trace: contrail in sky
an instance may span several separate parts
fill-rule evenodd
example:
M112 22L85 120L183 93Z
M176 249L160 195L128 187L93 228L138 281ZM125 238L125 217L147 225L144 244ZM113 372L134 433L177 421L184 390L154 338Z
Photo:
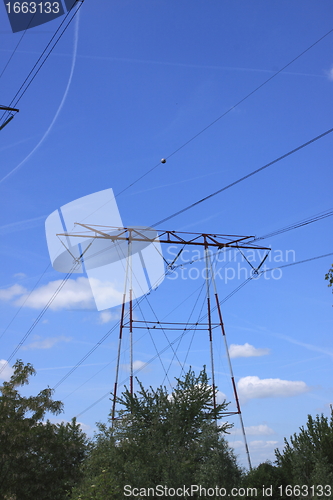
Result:
M2 235L13 232L20 231L26 229L30 229L37 226L41 225L45 220L47 216L43 215L44 216L41 216L16 222L0 226L0 235Z
M74 43L73 56L71 68L68 82L62 99L54 117L51 123L46 131L38 143L28 155L12 170L7 174L0 180L0 184L12 175L19 169L23 166L23 165L36 151L42 144L47 137L51 131L63 107L67 97L72 80L73 75L77 56L78 39L79 31L79 13L78 13L75 24L74 39Z

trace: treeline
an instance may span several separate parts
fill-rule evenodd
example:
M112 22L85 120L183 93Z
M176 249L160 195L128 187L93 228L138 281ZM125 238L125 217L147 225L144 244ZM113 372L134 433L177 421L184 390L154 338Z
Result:
M126 498L219 498L230 495L234 498L271 498L276 499L305 498L322 499L333 498L333 428L333 412L330 420L322 415L315 418L309 417L306 425L286 441L283 451L276 450L276 463L264 463L247 473L239 465L225 438L229 425L221 422L221 416L228 406L226 402L212 406L213 391L204 368L197 376L191 369L180 379L176 379L176 385L171 395L162 387L145 389L140 383L140 388L133 396L126 390L118 401L121 409L116 420L98 424L98 431L93 439L88 439L74 419L71 423L54 424L43 420L48 411L57 416L62 410L62 402L53 400L50 388L43 390L37 396L23 397L18 391L35 372L31 365L16 361L12 378L0 387L0 500L118 500Z

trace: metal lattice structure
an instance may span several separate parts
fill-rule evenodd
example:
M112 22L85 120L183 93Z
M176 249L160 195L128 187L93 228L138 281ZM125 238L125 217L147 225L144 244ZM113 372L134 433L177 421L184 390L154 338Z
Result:
M237 411L226 411L223 416L239 415L247 455L250 468L251 464L239 399L229 352L226 334L211 260L210 249L218 250L227 248L238 249L252 249L270 251L268 247L258 246L251 243L255 236L248 236L182 232L163 230L155 230L153 235L150 239L148 229L131 227L123 228L77 223L81 231L57 234L58 238L87 238L87 249L91 247L93 241L101 239L109 240L116 245L122 244L122 248L127 248L127 261L119 333L117 358L112 407L112 421L115 417L121 349L124 329L129 331L130 353L130 391L133 395L133 333L134 329L169 330L199 329L208 331L213 393L213 406L216 410L216 389L214 364L213 331L220 331L223 339L230 372L231 382ZM204 251L207 312L205 322L200 321L195 323L147 321L135 319L133 315L133 303L135 299L133 295L132 256L132 245L139 242L153 244L158 240L162 245L180 245L184 248L188 246L202 247ZM171 264L165 260L167 268L171 269L182 251L181 249ZM212 321L212 310L217 311L217 321ZM253 268L254 272L258 272L268 254L256 269ZM125 305L128 301L129 307L129 313L125 315ZM80 257L84 256L84 251Z

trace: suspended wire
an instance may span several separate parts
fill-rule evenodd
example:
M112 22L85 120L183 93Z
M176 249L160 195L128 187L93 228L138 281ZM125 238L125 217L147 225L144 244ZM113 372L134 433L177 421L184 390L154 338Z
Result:
M14 350L8 358L6 362L0 369L0 375L2 372L12 359L28 337L37 325L45 313L53 302L79 265L84 254L90 247L93 243L90 243L79 257L80 258L76 259L71 269L66 275L56 290L43 308L26 333ZM28 297L24 303L27 301ZM31 295L31 291L29 295Z
M164 158L168 159L172 157L202 134L225 116L232 111L247 99L268 83L296 61L320 42L333 32L333 28L325 34L303 51L262 83L244 97L234 105L202 129L170 154ZM161 165L161 161L154 166L131 183L115 196L118 196L127 190L146 176L154 170Z
M279 268L283 268L301 264L333 255L333 251L332 253L330 253L296 262L273 268L263 271L259 274L263 274L265 272L270 272L274 270ZM257 276L252 276L248 278L227 296L219 302L220 305L226 302L230 298L238 291ZM81 416L95 406L109 395L110 395L110 390L101 397L78 414L77 413L76 418ZM156 359L158 355L157 354L143 365L133 372L136 374L147 366ZM190 327L186 332L182 334L170 343L172 344L176 343L182 336L187 334L191 331ZM164 353L169 346L167 346L158 353L160 354ZM199 321L203 321L207 316L207 314L201 317ZM126 382L130 378L128 377L119 384L121 385ZM212 312L216 310L218 306L212 307Z
M151 227L155 227L181 214L202 203L228 189L238 184L252 176L284 159L289 156L295 153L318 140L333 132L333 128L330 129L292 150L261 167L244 176L228 185L201 199L180 210L169 216L153 224Z
M195 333L196 333L196 328L193 332L191 340L188 349L187 353L185 357L182 369L182 373L184 370L184 368L193 342ZM205 300L204 298L201 308L199 312L197 323L201 322L200 318L203 308L205 304ZM217 259L221 250L220 248L213 257L213 267L215 263L216 264ZM211 275L209 281L209 286L211 286L213 279L213 275ZM202 288L200 294L201 294L203 290L207 283L203 283ZM204 258L206 258L205 255Z
M28 330L19 343L10 355L7 360L0 369L0 374L8 365L11 360L15 355L21 347L37 325L55 299L63 288L78 265L77 261L70 271L66 275L52 296L43 308Z
M75 389L64 397L61 399L65 400L73 394L78 390L85 385L96 376L104 370L111 365L117 360L117 356L113 358L113 360L106 364L99 370L92 375L91 377L81 384ZM144 337L148 335L148 332L145 332L141 337L134 341L134 345L144 338ZM128 346L124 351L125 353L129 350Z
M111 334L116 328L120 326L120 319L90 350L80 361L76 363L76 365L55 384L53 388L54 390L58 388L80 365L103 343ZM144 295L137 299L136 304L132 307L134 311L144 299ZM128 318L129 312L128 314L128 310L124 316L124 319ZM150 293L154 288L154 284L147 293ZM156 283L159 283L162 278L165 274L159 278Z
M220 306L230 298L248 283L254 279L257 279L261 275L265 273L274 271L276 269L280 269L309 262L315 260L316 260L327 257L333 255L333 251L332 253L330 253L306 259L288 264L283 265L272 268L265 270L260 271L258 275L253 274L253 275L248 278L242 283L226 297L219 302ZM216 306L211 310L214 311L217 309L217 306Z
M54 386L54 390L61 384L82 364L111 334L119 326L120 322L118 321L105 335L71 370ZM250 281L255 277L251 277L241 284L224 299L220 303L220 305L230 298L238 291ZM288 226L275 232L279 234L283 231L281 230L288 231L300 227L300 224L294 224L294 227ZM311 223L320 220L319 216L311 218ZM179 265L185 265L194 262L194 260ZM321 216L324 218L325 214L329 214L332 212L328 211ZM169 271L167 267L164 276L166 276ZM264 236L257 239L263 239L267 236ZM143 297L138 300L142 301ZM196 259L201 261L201 258ZM176 269L177 265L173 268ZM211 310L214 311L215 307ZM318 257L322 259L322 256ZM216 253L213 257L215 258ZM182 303L185 302L186 298ZM135 304L134 308L137 306ZM310 221L310 219L306 220Z
M189 317L183 331L183 335L180 339L178 344L176 348L176 352L179 348L180 344L187 329L191 318L194 313L196 307L202 293L206 285L205 281L199 288L200 288L200 290L196 300L193 306ZM195 334L197 330L196 326L198 325L199 321L199 319L193 329L193 333L189 344L185 358L182 364L180 364L181 366L180 378L184 371L185 365L192 345L194 338ZM205 299L204 298L199 314L199 318L200 316L203 308L205 304ZM214 255L214 260L216 260L220 251L220 250ZM170 369L173 361L174 357L173 357L170 363L169 368ZM210 278L210 284L212 281L212 275Z
M29 155L13 170L3 178L0 181L0 183L9 176L21 166L36 150L41 144L44 140L50 131L57 117L60 112L66 98L69 88L73 74L76 56L78 39L78 23L77 23L75 35L74 52L73 60L69 80L63 98L58 109L54 118L53 119L51 124L42 138L37 145ZM50 263L42 274L39 279L30 292L26 299L5 329L0 338L1 339L21 310L24 305L27 301L34 290L50 266ZM39 319L31 328L29 335L39 321ZM71 271L68 277L68 280L71 275L73 271ZM79 9L77 9L74 15L77 13ZM55 291L54 299L57 294ZM71 20L75 17L73 16Z
M169 158L187 145L236 107L243 102L263 86L275 77L309 50L332 32L331 30L318 40L268 79L228 110L173 152L166 158ZM333 129L331 129L326 132L268 164L214 193L185 208L180 211L157 223L155 225L159 224L174 217L199 204L253 175L310 144L330 133ZM16 106L50 55L52 51L79 10L82 5L82 1L80 5L76 10L74 14L56 41L40 66L21 95L16 102ZM47 46L24 82L15 96L11 103L12 104L44 54L54 38L69 15L68 13ZM48 304L42 311L34 324L29 330L23 340L9 358L7 364L12 358L36 325L51 303L55 299L55 295ZM294 227L288 227L283 231L271 233L260 238L261 239L275 235L310 223L325 217L323 216L315 220L300 223ZM279 267L286 267L325 257L333 254L328 254L321 256L294 263ZM159 163L123 190L120 194L126 190L145 176L161 164ZM249 281L247 280L228 296L228 298L232 296L237 291ZM91 351L82 361L86 359L93 351ZM94 347L96 348L103 342L100 342ZM54 387L57 387L63 381L61 381ZM330 212L326 217L333 215ZM2 371L6 365L4 365L0 371ZM56 292L59 293L62 287ZM68 280L70 276L63 280ZM8 66L10 59L5 68ZM260 272L268 272L269 270ZM23 34L20 41L23 39ZM226 298L223 302L228 299ZM13 53L11 57L15 54Z
M333 215L333 210L327 210L320 213L309 218L282 228L262 236L254 238L252 241L257 241L269 238L310 224L331 216ZM40 277L21 306L5 329L0 336L0 340L7 331L29 298L32 293L35 289L50 266L50 263ZM170 267L166 270L165 277L170 271L173 272L178 268L196 262L200 261L205 257L199 257L170 268ZM242 284L236 289L231 293L230 297L246 284L246 283L253 278L249 278L247 281ZM186 299L184 299L178 307L186 301L192 295L197 292L195 291ZM218 253L218 252L212 256L215 257ZM219 303L222 304L223 302Z
M73 272L72 270L65 278L54 294L31 326L28 331L8 359L6 364L0 369L0 373L1 373L28 337L53 301L56 297ZM119 320L100 340L54 387L54 390L61 385L85 360L102 344L119 325ZM303 221L302 225L311 223L332 215L332 211L327 211L322 214ZM288 226L268 235L256 239L263 239L269 236L301 227L301 223L297 223L290 226ZM254 278L250 277L233 291L224 299L220 303L220 305L230 298L246 284ZM46 269L43 274L37 282L27 298L13 319L7 327L5 331L9 328L10 325L22 308L46 271ZM306 262L331 255L333 254L325 254L325 255L302 261L298 263ZM297 262L278 267L287 267L298 264ZM142 301L144 297L141 297L137 304ZM186 262L180 265L186 265ZM168 271L167 267L165 275ZM260 274L264 273L262 270Z
M279 266L265 270L262 271L258 274L263 274L267 272L271 272L275 270L275 269L279 269L289 267L300 264L323 258L333 255L333 251L332 253L328 253L323 255L307 259L300 261L295 262Z
M185 371L184 370L191 347L194 340L194 337L197 331L197 325L193 327L193 331L191 339L188 347L187 352L182 365L181 374ZM202 313L203 308L205 304L205 299L203 299L200 311L199 312L199 317L197 321L197 324L200 322L200 316ZM204 289L206 285L206 283L204 282L198 296L198 300L197 301L199 300L200 296ZM184 330L183 334L180 340L180 342L187 332Z
M15 101L15 108L18 103L22 98L30 86L45 63L58 43L76 15L79 11L83 4L83 0L81 0L79 4L75 10L72 16L64 27L64 28L55 41L51 47L53 41L56 37L58 33L71 14L73 9L68 12L41 54L34 65L17 92L9 105L10 108ZM6 113L4 113L0 119L1 120L5 121ZM46 54L44 60L43 59L44 54ZM51 46L50 50L47 49ZM29 82L30 76L31 78Z
M3 69L0 75L0 79L2 77L11 61L17 50L29 28L30 25L35 15L35 13L31 18L27 27L24 31L19 40L13 51Z
M77 362L75 366L68 372L54 385L53 390L57 389L81 364L103 343L120 324L120 321L118 321L87 353L83 357L79 362Z
M78 387L76 389L66 396L63 398L65 399L69 397L87 383L93 378L96 376L107 367L111 365L117 358L115 357L111 362L106 365L101 369L93 375ZM170 315L175 310L179 307L193 295L198 292L199 288L203 289L204 285L204 284L199 287L185 299L177 306L165 316L164 317L163 319ZM149 333L147 332L134 342L134 344L135 344L143 338ZM181 341L182 337L182 335L180 335L177 340ZM115 327L119 326L120 322L118 322L115 326ZM168 272L169 271L166 271L165 276L167 276ZM153 358L156 359L157 355ZM143 297L141 297L141 300L143 300ZM138 369L137 371L134 373L137 373ZM128 349L127 347L126 352Z
M141 291L143 298L148 304L151 310L154 315L156 320L158 319L156 314L148 298L149 293L145 293L141 286L140 282L137 278L131 267L130 271ZM118 255L118 259L122 262L123 268L124 269L123 261L126 257L125 253L120 246L119 251L117 247L116 247ZM154 346L157 353L158 351L156 345L146 321L146 326L152 342ZM173 351L175 356L177 357L168 337L164 329L161 328L166 339ZM159 357L160 362L171 387L171 383L168 377L168 373L165 369L162 359ZM168 266L168 263L163 256L157 247L153 244L155 249L165 261ZM142 316L144 319L144 316L139 302L138 306L140 310ZM163 278L164 278L166 273L164 271ZM177 359L179 363L181 362Z
M309 218L282 228L272 232L264 235L260 237L257 237L250 241L252 242L269 238L289 231L318 221L331 216L333 215L333 210L330 209L329 211L321 212L322 213L316 215Z
M165 158L169 158L175 154L191 142L205 131L230 112L261 88L283 71L294 62L316 45L330 34L333 32L333 29L331 29L311 45L265 81L234 105L189 140L187 141L168 156ZM236 184L276 162L297 151L297 149L280 158L243 178L215 193L174 214L168 218L162 220L155 224L153 227L182 213L196 205ZM135 184L159 166L160 162L145 173L117 194L116 196L118 196ZM300 149L311 143L311 141L298 148ZM312 140L313 142L327 133ZM68 13L63 22L65 21L69 13ZM77 10L82 6L82 2L81 4ZM332 132L331 130L326 133ZM60 26L57 31L60 29L61 25Z
M205 286L205 282L199 287L200 289L199 293L195 301L189 316L179 340L178 344L176 348L176 352L177 352L180 346L181 342L184 337L185 334L188 329L189 323L191 319L201 295ZM184 367L186 363L187 357L193 341L196 330L196 328L195 327L192 336L184 362L182 364L180 363L181 368L180 377L184 371ZM170 369L174 360L175 355L174 355L171 360L168 369L168 373ZM204 300L201 308L201 312L204 305ZM164 381L163 379L162 384L163 386Z
M8 330L11 325L22 309L41 280L46 273L49 268L50 268L51 264L49 263L46 268L40 276L35 284L29 293L26 298L21 305L0 336L0 340Z
M333 215L333 210L328 210L304 220L279 229L270 233L266 234L262 236L256 237L252 240L249 241L250 244L256 241L267 239L304 226L318 221L324 219ZM175 271L177 268L185 266L200 261L204 259L204 257L200 257L187 261L186 261L181 264L174 266L172 266L171 273ZM212 256L215 257L218 252L217 252Z
M142 370L148 366L148 365L154 361L170 347L170 345L167 345L151 358L141 366L135 370L134 371L134 375L136 375ZM99 402L104 399L108 396L108 395L113 394L109 391L106 393L96 401L87 408L80 413L75 416L78 417L93 407ZM175 344L180 339L183 334L181 334L175 339L171 342L171 345ZM126 377L126 378L121 381L119 385L122 385L129 380L129 376ZM187 333L190 331L189 329Z
M145 298L152 312L155 317L156 320L159 324L157 316L148 299L146 295ZM169 339L163 327L161 327L161 329L167 341L170 345L171 346ZM176 357L179 364L181 365L181 364L178 358L176 353L172 347L173 352L175 357Z
M153 337L147 322L146 321L142 311L141 307L139 306L140 311L144 321L146 325L147 330L151 340L156 352L157 357L158 357L163 370L165 374L165 377L164 380L166 377L171 388L172 386L171 382L168 376L168 371L166 370L159 351L157 348L156 344ZM173 349L172 345L171 344L164 331L164 333L167 339L169 346Z
M78 42L79 16L78 14L76 21L76 24L74 34L74 42L73 55L69 78L62 99L54 116L50 124L45 132L37 144L25 157L24 159L20 161L18 165L0 179L0 184L4 182L8 178L14 174L17 170L21 168L24 163L31 158L31 157L39 148L43 143L50 133L63 107L67 97L71 84L74 72L76 62Z

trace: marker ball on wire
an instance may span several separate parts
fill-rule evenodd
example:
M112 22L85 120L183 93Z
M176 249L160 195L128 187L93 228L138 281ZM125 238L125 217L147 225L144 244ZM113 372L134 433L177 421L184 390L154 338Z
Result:
M166 163L166 159L164 158L163 157L160 161L162 162L160 163L164 163L162 164Z

